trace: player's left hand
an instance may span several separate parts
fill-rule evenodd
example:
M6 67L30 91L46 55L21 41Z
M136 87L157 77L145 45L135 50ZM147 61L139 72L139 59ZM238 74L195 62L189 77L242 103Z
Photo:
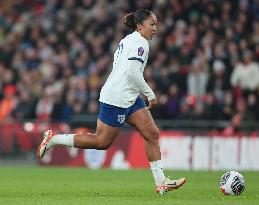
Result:
M158 102L157 98L155 98L149 101L149 105L147 109L149 110L154 107L154 106L158 104Z

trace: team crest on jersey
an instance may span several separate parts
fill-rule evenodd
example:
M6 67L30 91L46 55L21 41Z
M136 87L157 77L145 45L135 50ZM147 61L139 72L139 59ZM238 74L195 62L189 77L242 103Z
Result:
M138 48L138 56L143 56L144 52L144 51L143 47L139 47L141 48Z
M123 123L125 122L125 114L123 115L118 115L118 122L122 124Z

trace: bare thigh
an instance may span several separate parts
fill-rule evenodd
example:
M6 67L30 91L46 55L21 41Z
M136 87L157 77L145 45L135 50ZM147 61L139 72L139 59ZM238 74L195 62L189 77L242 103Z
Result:
M159 131L156 125L150 112L145 108L143 108L133 113L128 117L127 122L127 123L131 125L148 141L155 139L156 141L159 136Z
M118 135L120 131L120 128L116 127L113 127L108 125L104 123L100 120L98 118L97 123L96 133L95 134L98 139L99 144L104 146L105 147L111 145L112 143Z

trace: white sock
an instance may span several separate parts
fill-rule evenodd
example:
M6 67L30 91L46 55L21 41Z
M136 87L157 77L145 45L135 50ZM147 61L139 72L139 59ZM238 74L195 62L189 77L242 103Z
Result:
M74 147L74 135L76 134L57 134L53 136L51 140L51 142L52 146L57 145L63 145L71 147Z
M163 165L161 160L156 160L158 161L148 162L150 163L150 167L155 181L155 183L157 186L162 184L162 182L165 178L165 176L163 170Z

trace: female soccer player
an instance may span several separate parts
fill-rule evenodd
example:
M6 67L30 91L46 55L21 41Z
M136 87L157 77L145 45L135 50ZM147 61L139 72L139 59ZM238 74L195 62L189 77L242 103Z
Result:
M124 24L134 31L121 40L117 49L114 54L113 69L101 91L100 96L100 108L97 122L97 126L95 134L86 133L82 134L54 134L52 130L45 131L43 135L44 138L38 149L38 157L42 158L47 150L56 145L62 145L86 149L107 149L112 143L120 131L125 122L133 126L141 135L145 141L145 149L147 157L150 163L151 170L155 181L157 193L163 194L170 190L177 189L186 182L185 178L174 180L165 177L161 160L161 156L159 142L159 131L149 111L153 106L157 104L157 100L154 93L145 81L143 76L143 72L147 62L149 50L149 45L147 40L151 40L154 36L157 30L157 18L150 10L138 10L129 14L124 17ZM150 106L146 107L144 102L139 95L140 92L146 96Z

